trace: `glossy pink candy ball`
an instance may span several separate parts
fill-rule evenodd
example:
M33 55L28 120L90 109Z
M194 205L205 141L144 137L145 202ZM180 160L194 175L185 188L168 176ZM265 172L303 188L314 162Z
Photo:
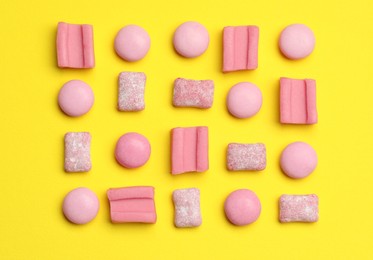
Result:
M310 55L314 49L315 45L315 36L310 28L303 24L293 24L286 27L281 33L279 41L279 47L284 56L288 57L287 58L295 60L304 58Z
M136 61L140 60L145 57L148 52L150 48L150 38L148 34L142 27L135 25L127 25L120 30L117 34L114 45L116 53L122 58L127 61Z
M248 118L253 116L258 113L262 105L262 94L259 88L255 85L251 83L247 82L242 82L233 86L230 90L227 96L227 106L229 113L238 118Z
M99 201L95 193L89 189L81 187L82 188L77 188L69 192L65 197L63 203L63 212L66 218L71 222L77 224L85 224L93 220L96 216L99 210Z
M71 80L64 84L60 90L58 96L58 103L62 111L66 114L73 117L77 117L86 114L90 110L93 105L94 101L94 95L92 90L90 86L86 83L82 81L78 80Z
M315 170L318 161L316 152L309 144L302 142L295 142L288 145L283 151L281 155L280 164L283 171L289 177L297 179L304 178L311 174Z
M182 56L188 58L192 58L197 57L203 54L207 50L209 43L209 35L207 29L201 24L197 22L190 21L182 24L177 28L174 34L173 41L174 47L177 52Z
M145 164L148 160L150 156L151 151L151 147L149 142L146 137L140 134L132 132L133 133L127 133L121 136L117 143L115 150L115 156L118 163L127 168L136 168L141 166Z
M239 189L230 193L225 202L224 208L226 216L231 223L238 226L241 226L253 223L259 218L261 211L261 204L258 197L253 191L246 189Z

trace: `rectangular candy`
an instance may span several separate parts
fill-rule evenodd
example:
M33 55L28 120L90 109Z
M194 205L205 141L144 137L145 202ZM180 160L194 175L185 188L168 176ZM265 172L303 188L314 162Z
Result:
M188 128L174 128L171 133L172 137L172 174L179 174L187 172L195 172L193 171L202 172L208 170L209 167L208 162L208 127L190 127Z
M283 195L280 197L279 204L280 211L279 218L280 222L284 223L291 222L317 222L319 217L318 212L318 196L314 194L308 195Z
M251 144L229 143L227 151L227 166L228 170L233 171L247 170L252 171L260 171L266 169L266 149L265 145L261 143Z
M90 133L86 132L67 132L64 139L65 141L65 156L64 167L66 172L88 172L91 168L90 149L91 137Z
M223 72L226 72L242 70L255 70L258 66L258 48L259 28L256 26L230 26L224 28L223 33Z
M205 108L209 108L213 105L214 86L214 82L211 80L193 80L187 79L179 78L174 81L173 105L176 107L188 107Z
M316 81L312 79L306 79L302 80L298 79L282 78L280 80L280 122L286 124L316 124L318 120L317 112L316 107Z
M57 54L58 66L62 68L93 68L95 65L93 41L93 29L92 25L85 24L81 25L64 23L65 22L59 22L58 24L56 46L57 44Z
M107 194L110 204L110 209L111 221L114 223L125 223L129 222L148 223L155 223L157 218L156 214L154 198L154 188L149 186L133 186L135 187L113 188L108 190Z
M197 227L201 225L202 221L200 207L200 190L196 188L190 188L186 189L178 189L173 192L173 200L175 208L175 215L174 222L176 227Z
M118 111L142 111L145 107L144 95L145 89L146 77L145 73L141 72L122 72L119 74L118 85Z

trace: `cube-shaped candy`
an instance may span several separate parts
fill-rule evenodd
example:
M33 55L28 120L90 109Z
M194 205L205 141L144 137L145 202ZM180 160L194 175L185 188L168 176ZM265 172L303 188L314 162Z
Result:
M193 80L187 79L179 78L174 81L173 104L176 107L188 107L205 108L209 108L213 105L214 86L214 82L211 80Z
M90 149L91 137L90 133L86 132L67 132L64 139L65 141L65 154L64 167L66 172L88 172L91 168Z
M172 158L172 174L179 174L187 172L202 172L208 170L209 166L208 159L208 127L190 127L188 128L174 128L171 133L172 143L171 160Z
M92 25L83 24L85 25L70 24L61 22L58 24L56 46L57 44L57 52L58 66L62 68L92 68L95 66L95 62L93 40L93 29Z
M156 214L154 198L154 188L149 186L135 186L133 187L113 188L108 190L107 194L110 204L110 209L111 221L114 223L125 223L129 222L148 223L155 223L157 218Z
M261 143L251 144L229 143L227 151L227 166L228 170L233 171L247 170L250 171L260 171L266 169L266 149L265 145Z
M279 218L280 222L284 223L289 222L317 222L319 217L318 208L318 196L314 194L308 195L281 195L279 202L279 211L280 209Z
M317 112L316 107L316 81L312 79L306 79L302 80L300 79L280 78L280 122L286 124L316 124L318 120Z
M118 85L118 111L142 111L145 107L144 95L145 89L146 77L145 73L141 72L122 72L119 74Z
M258 66L258 48L259 28L256 26L230 26L224 28L223 35L223 72L226 72L242 70L255 70Z
M176 227L197 227L201 225L202 221L200 207L200 190L196 188L190 188L186 189L178 189L173 192L173 200L175 208L175 214L174 223Z

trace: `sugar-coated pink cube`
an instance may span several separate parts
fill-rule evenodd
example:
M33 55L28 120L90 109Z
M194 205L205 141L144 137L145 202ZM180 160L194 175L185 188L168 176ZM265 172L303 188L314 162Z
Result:
M62 68L92 68L95 66L95 62L93 40L93 29L92 25L85 24L81 25L75 24L71 24L60 22L58 24L56 46L57 44L57 54L58 66Z
M171 134L172 142L171 160L172 158L172 174L179 174L187 172L202 172L208 170L209 166L208 159L208 127L189 127L187 128L173 128Z
M185 189L178 189L173 192L173 200L175 208L175 214L174 223L176 227L199 227L202 223L201 213L200 206L200 190L196 188L189 188Z
M258 66L258 50L259 28L256 26L230 26L224 28L223 33L223 72L226 72L242 70L255 70Z
M312 79L306 79L302 80L300 79L280 78L280 122L286 124L316 124L318 120L317 112L316 107L316 81Z
M229 143L227 151L227 166L228 170L233 171L247 170L252 171L260 171L266 169L266 149L265 145L261 143L251 144Z
M144 95L145 89L146 77L145 73L141 72L122 72L119 74L118 85L118 111L142 111L145 107Z
M211 80L193 80L181 78L177 78L174 83L173 104L176 107L188 107L205 108L209 108L213 105L214 86L214 82Z
M65 141L65 154L64 167L66 172L87 172L91 169L92 163L91 165L90 151L91 137L90 133L86 132L67 132L64 139Z
M155 207L154 194L154 187L148 186L133 186L135 187L112 188L107 191L107 195L110 203L110 211L111 221L114 223L125 223L129 222L148 223L155 223L157 218Z
M280 222L284 223L291 222L317 222L319 217L318 208L318 196L314 194L308 195L283 195L280 197L279 204L280 211L279 218Z

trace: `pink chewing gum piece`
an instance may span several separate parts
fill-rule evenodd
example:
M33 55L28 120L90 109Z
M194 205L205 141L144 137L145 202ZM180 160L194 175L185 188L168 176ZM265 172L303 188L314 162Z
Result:
M171 133L172 137L172 168L171 172L175 175L187 172L202 172L208 170L209 167L208 162L208 127L191 127L189 128L174 128Z
M258 66L258 48L259 28L256 26L230 26L224 28L223 33L223 72L226 72L242 70L255 70Z
M173 105L176 107L188 107L205 108L209 108L213 105L214 86L214 82L211 80L192 80L179 78L174 81Z
M145 107L144 95L145 89L146 77L145 73L141 72L122 72L119 74L118 85L118 111L142 111Z
M280 211L279 218L280 222L284 223L293 222L317 222L319 217L318 208L318 196L314 194L308 195L283 195L280 197L279 204Z
M59 22L58 24L56 46L57 44L57 52L58 66L62 68L93 68L95 64L93 41L93 29L92 25L86 25L68 24L63 22Z
M136 187L113 188L108 190L107 195L110 203L110 207L111 221L114 223L125 223L129 222L148 223L155 223L157 218L156 214L154 198L154 188L149 186L134 186Z
M282 78L280 80L280 122L286 124L316 124L318 120L317 112L316 107L316 81L312 79L306 79L302 80L298 79Z
M250 171L260 171L266 169L266 149L265 145L261 143L251 144L229 143L227 151L227 166L228 170L233 171L247 170Z
M187 189L178 189L173 192L173 200L175 208L175 215L174 222L176 227L197 227L201 225L202 221L200 207L200 193L199 189L195 188L189 188Z
M86 132L70 132L65 135L65 158L64 167L66 172L88 172L91 168L90 149L91 137L90 133Z

